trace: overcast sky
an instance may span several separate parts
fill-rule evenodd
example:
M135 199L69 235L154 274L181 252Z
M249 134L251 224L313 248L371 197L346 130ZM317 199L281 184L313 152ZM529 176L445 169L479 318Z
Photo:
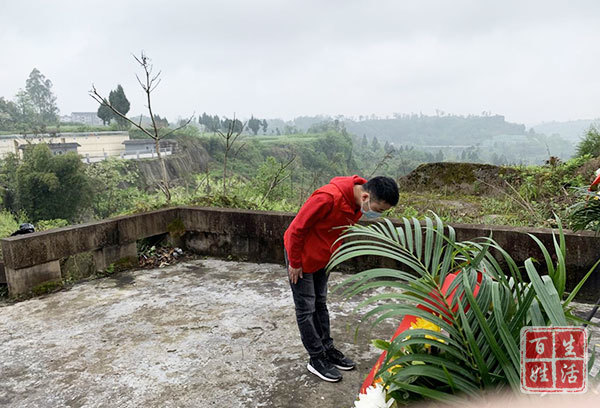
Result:
M480 114L483 110L505 115L507 120L532 124L544 121L600 117L600 1L455 0L425 1L310 0L128 1L0 0L0 96L12 99L35 66L53 82L61 114L98 109L87 93L93 83L105 95L121 83L132 106L130 113L142 113L144 106L143 96L134 76L139 70L130 54L145 50L164 77L154 96L155 111L172 119L205 111L212 114L280 118L319 114L344 115L412 113L434 114L436 109L457 114Z

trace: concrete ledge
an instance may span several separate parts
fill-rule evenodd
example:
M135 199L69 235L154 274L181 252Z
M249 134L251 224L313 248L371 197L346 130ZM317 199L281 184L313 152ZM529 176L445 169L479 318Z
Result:
M13 269L19 269L32 266L52 260L57 260L83 252L114 246L126 245L151 236L162 234L168 232L168 225L179 215L179 209L174 208L119 217L91 223L82 224L19 236L1 239L4 263Z
M4 261L7 268L20 269L59 259L79 253L112 245L119 245L117 221L114 219L104 221L77 225L46 231L6 238L1 241Z
M187 232L184 239L187 248L206 255L223 256L231 255L235 257L254 262L265 262L284 263L283 250L283 234L296 214L292 213L257 211L241 211L202 207L180 207L180 216Z
M146 238L168 232L169 224L179 217L180 208L169 208L155 211L116 218L118 231L118 244L122 245L128 243L135 242L140 239Z
M62 278L61 275L60 261L51 261L41 264L16 270L6 268L6 277L9 293L12 296L26 293L30 290L41 284L51 282L60 282Z
M181 240L182 245L201 254L216 256L227 256L257 262L270 262L283 263L283 233L294 217L294 213L271 212L201 207L177 207L63 228L5 239L1 240L7 279L9 274L33 274L35 269L20 271L87 251L93 251L97 270L101 270L121 258L135 256L135 242L140 239L167 233L176 225L183 223L185 234ZM491 235L514 259L519 266L530 256L540 261L539 270L545 272L544 259L538 247L528 234L533 234L541 240L552 254L553 250L552 230L478 225L453 224L458 240L468 240ZM589 232L575 233L566 230L568 289L572 288L600 257L600 238ZM340 269L351 272L382 265L391 266L390 262L375 258L363 257L347 263ZM591 276L581 293L580 299L595 299L600 291L600 271Z
M93 254L94 266L96 271L104 271L111 264L123 259L129 258L133 258L137 259L137 246L135 242L126 244L106 247L96 250Z

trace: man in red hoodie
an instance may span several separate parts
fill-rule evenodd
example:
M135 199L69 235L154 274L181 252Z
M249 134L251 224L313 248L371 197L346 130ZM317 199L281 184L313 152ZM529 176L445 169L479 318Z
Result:
M326 185L316 190L304 204L284 234L285 258L294 301L297 321L302 341L310 357L307 369L325 381L335 382L343 379L339 370L350 370L355 367L355 363L334 347L333 341L330 335L330 322L326 303L328 275L324 269L334 251L340 246L341 242L334 244L344 230L338 227L356 223L363 215L367 218L377 218L384 211L397 204L399 198L398 187L395 181L388 177L376 177L368 181L356 175L350 177L335 177Z

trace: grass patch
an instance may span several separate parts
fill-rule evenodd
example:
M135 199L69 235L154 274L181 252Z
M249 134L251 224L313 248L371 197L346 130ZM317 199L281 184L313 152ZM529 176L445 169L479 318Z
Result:
M62 281L48 281L35 286L31 291L33 296L39 296L45 294L56 292L62 289L64 285Z

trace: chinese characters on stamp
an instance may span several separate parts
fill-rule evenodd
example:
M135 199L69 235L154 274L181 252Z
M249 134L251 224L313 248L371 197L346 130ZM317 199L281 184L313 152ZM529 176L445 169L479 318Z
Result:
M584 327L525 327L521 329L520 343L521 349L521 370L520 377L521 391L525 393L584 393L587 388L587 333Z

